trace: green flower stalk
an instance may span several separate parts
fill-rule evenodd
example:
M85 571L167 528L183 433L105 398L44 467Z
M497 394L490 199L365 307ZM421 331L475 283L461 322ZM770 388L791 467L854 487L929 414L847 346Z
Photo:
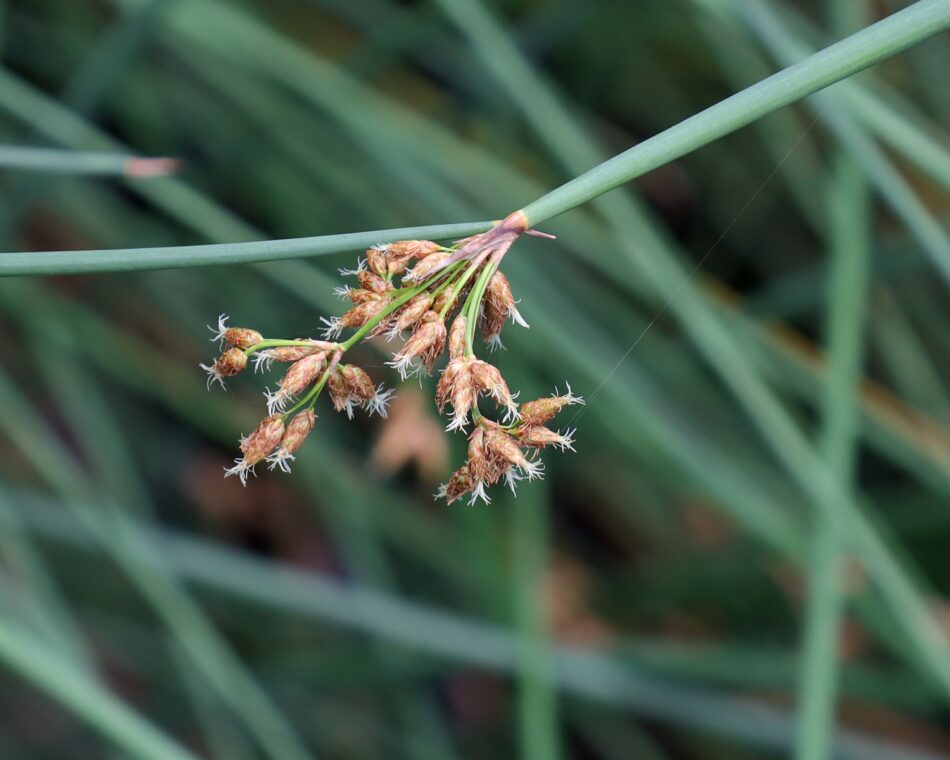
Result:
M323 339L268 339L254 329L229 327L227 315L220 316L216 327L209 327L223 351L211 365L200 365L208 374L208 388L242 372L253 358L254 370L270 371L275 362L289 364L274 391L266 390L267 415L253 433L239 442L242 455L225 471L245 484L259 462L266 462L270 468L290 472L294 455L315 427L317 400L326 388L334 409L352 418L356 409L385 417L394 391L375 384L364 369L341 361L348 350L361 341L380 335L392 340L409 335L388 364L404 379L417 374L430 374L448 345L449 360L436 387L436 404L441 414L451 405L447 430L465 431L471 421L468 460L435 495L451 503L464 495L490 502L486 488L502 480L513 489L520 480L542 477L544 470L537 453L546 446L573 450L573 433L554 431L544 426L565 405L584 402L572 393L519 404L498 368L475 356L477 330L491 349L501 347L500 332L508 319L526 328L510 286L498 265L521 234L546 235L528 230L524 215L517 211L486 232L463 239L448 247L426 240L407 240L370 248L354 269L341 269L341 275L356 277L358 287L342 286L335 291L353 305L343 315L324 319ZM482 400L493 403L502 419L494 419L479 407ZM341 342L344 329L356 331Z

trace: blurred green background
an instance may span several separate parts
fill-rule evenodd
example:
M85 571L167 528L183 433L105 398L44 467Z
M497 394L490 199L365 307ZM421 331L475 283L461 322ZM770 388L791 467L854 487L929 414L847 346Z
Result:
M244 488L221 473L263 411L261 375L235 377L228 394L207 391L199 364L213 355L206 326L222 313L273 338L317 334L320 317L342 311L331 291L359 253L274 264L0 281L0 758L200 757L213 758L559 758L734 759L786 756L822 732L801 715L834 698L833 664L840 659L836 757L918 758L950 756L949 691L900 624L907 614L881 595L801 488L812 467L783 437L784 425L761 413L759 390L802 433L815 461L835 474L914 584L907 592L949 628L950 450L950 300L932 261L947 257L948 163L913 160L887 120L856 116L838 88L828 100L797 104L543 226L558 240L523 239L503 265L531 330L507 329L497 363L525 400L569 383L590 402L577 420L577 455L546 454L547 479L480 507L434 503L431 493L464 458L464 438L443 433L431 399L432 381L402 386L389 419L346 421L325 405L291 476L265 472ZM614 153L666 128L787 64L776 29L813 50L907 3L527 0L9 0L1 3L0 130L3 144L176 157L185 163L177 178L133 179L0 170L0 249L10 251L152 246L278 238L499 218ZM916 125L948 161L950 40L942 35L857 78L875 100ZM695 326L699 313L725 327L739 351L730 362ZM805 658L815 679L797 700L807 630L841 640ZM395 382L378 347L360 346L355 357L378 381ZM649 270L660 259L695 274L687 287Z

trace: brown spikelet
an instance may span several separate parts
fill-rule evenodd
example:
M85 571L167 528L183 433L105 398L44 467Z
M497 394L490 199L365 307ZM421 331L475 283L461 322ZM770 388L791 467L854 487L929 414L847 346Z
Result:
M516 467L523 473L522 477L527 477L529 480L543 476L543 466L541 462L536 460L529 460L522 451L518 442L509 431L495 427L486 431L485 441L487 451L500 460Z
M519 467L526 467L527 460L519 445L515 441L510 434L502 430L495 428L485 432L485 446L490 454Z
M520 404L519 411L524 424L533 426L542 425L551 419L561 410L562 406L555 397L547 397Z
M443 371L437 384L435 399L440 413L444 411L446 405L451 402L452 397L456 383L461 373L468 371L468 363L460 359L452 359L448 364Z
M215 362L214 369L219 376L224 377L228 377L238 374L246 368L248 359L243 350L239 348L231 348L222 353Z
M437 243L427 240L406 240L392 243L388 248L387 254L391 258L395 258L418 259L440 250L441 246Z
M487 286L485 297L486 301L494 304L501 312L508 313L516 304L508 279L499 269L492 276Z
M495 469L492 465L491 458L485 447L485 429L477 426L469 438L468 453L468 468L473 481L491 482L490 477Z
M245 465L251 467L256 464L273 451L280 442L285 430L282 416L278 414L269 416L263 419L252 433L239 444L242 452Z
M501 311L494 305L490 302L484 300L482 310L480 316L481 333L484 340L491 341L499 336L507 320L507 314Z
M437 498L445 498L447 504L451 504L472 490L473 484L467 465L464 465L454 472L447 482L439 490L436 494Z
M314 428L316 416L311 408L297 413L288 425L277 449L268 458L271 470L277 467L286 472L290 472L289 462L294 459L293 455L302 445Z
M339 412L347 408L347 403L349 399L349 392L347 384L342 372L337 370L332 372L329 377L326 386L335 410Z
M312 430L315 424L316 415L311 408L297 413L288 425L280 444L280 448L288 453L293 453L298 450Z
M438 313L449 315L454 311L463 300L467 292L467 288L456 295L453 287L448 287L437 295L432 305L432 309Z
M427 370L431 372L434 363L444 350L446 341L446 330L444 322L440 320L423 321L419 329L425 328L433 333L432 339L428 346L420 355L422 361ZM427 312L432 315L435 312Z
M517 406L506 382L497 367L481 360L475 360L472 364L472 372L473 380L478 391L489 394L498 404L505 407L512 415L517 416Z
M406 342L403 347L394 357L392 365L405 375L414 359L418 359L425 368L430 371L436 359L445 347L446 329L444 323L434 311L428 311L422 317L414 332Z
M386 304L386 299L382 299L363 302L355 306L343 314L339 320L339 327L343 328L352 327L361 327L373 318L383 309Z
M467 421L468 415L477 402L477 396L470 372L466 371L459 374L451 390L451 401L453 409L451 421L447 429L464 429Z
M294 362L314 354L323 352L325 349L316 345L311 346L291 346L272 348L262 352L269 360L281 362Z
M303 358L293 363L278 383L282 394L289 398L297 395L314 382L324 369L326 364L326 353L321 351Z
M483 338L489 341L499 335L510 313L511 309L516 307L507 278L501 271L496 271L489 281L482 305L481 326Z
M381 276L371 271L363 271L358 273L357 277L361 288L380 295L385 294L393 289L393 285Z
M523 403L518 407L523 426L536 426L543 425L554 417L566 406L576 404L584 404L583 399L573 394L568 386L568 393L563 395L557 395L546 397Z
M383 278L387 273L387 260L386 247L382 246L377 246L366 250L366 258L367 264L371 272Z
M549 446L554 446L564 449L573 449L573 444L572 431L562 434L541 425L536 425L529 427L522 427L518 435L519 439L523 445L535 448L541 448Z
M364 288L351 288L346 291L346 297L353 303L357 305L370 301L376 301L381 299L381 294Z
M431 241L417 240L395 242L389 246L387 252L387 264L389 275L403 275L411 261L425 256L441 249L439 245Z
M229 328L223 332L222 337L226 345L242 349L246 349L263 342L263 337L261 333L255 330L247 328L236 328Z
M429 293L423 292L411 299L400 312L396 320L397 329L401 332L416 324L429 309L433 301L432 297Z
M450 253L439 251L427 255L416 264L411 271L407 273L405 279L414 282L421 282L425 280L429 272L434 270L445 262L449 257Z
M465 355L466 349L466 336L467 322L464 315L460 315L453 321L448 338L448 343L449 355L451 359L460 359Z
M340 374L342 375L346 391L350 397L354 397L362 401L368 401L374 397L376 390L373 382L367 373L360 366L348 365L340 365Z

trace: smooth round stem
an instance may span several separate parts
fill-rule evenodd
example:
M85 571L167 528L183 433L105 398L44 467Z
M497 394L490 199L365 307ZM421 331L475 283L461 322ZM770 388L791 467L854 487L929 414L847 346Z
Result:
M490 221L423 226L289 239L203 245L75 251L58 251L0 254L0 276L53 275L85 273L131 271L276 261L346 252L366 248L372 245L410 239L452 239L486 231L492 226Z

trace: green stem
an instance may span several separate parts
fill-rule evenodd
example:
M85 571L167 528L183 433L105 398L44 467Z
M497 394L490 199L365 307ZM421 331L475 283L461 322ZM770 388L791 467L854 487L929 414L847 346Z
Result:
M479 307L487 284L497 268L499 262L493 258L485 267L479 275L463 307L463 311L466 315L466 357L474 357L474 336L479 314ZM471 411L473 420L476 425L481 425L483 416L478 406L477 399Z
M452 297L448 299L446 303L440 311L439 318L443 320L453 304L454 304L466 283L471 277L481 263L480 258L471 263L460 278L454 283Z
M479 307L489 280L499 265L497 260L492 259L479 276L468 298L464 307L467 316L466 331L466 357L474 356L474 337L479 315Z
M286 412L281 416L285 421L292 415L305 406L313 407L333 371L339 369L339 359L343 354L339 354L333 358L317 383L310 388L307 393L302 397Z
M267 348L278 347L292 347L296 346L309 347L315 347L314 344L306 340L266 339L244 350L245 355L249 356L256 352Z
M357 330L351 337L341 344L341 351L345 352L357 343L384 319L410 300L430 287L447 273L443 271L421 285L405 289L400 289L398 296L376 315Z
M448 287L454 284L452 277L448 277L436 288L432 292L433 300L437 297ZM465 262L460 262L452 268L452 275L457 274L461 269ZM440 312L440 318L444 318L446 311L446 307L444 307ZM453 303L449 299L448 304Z
M482 232L492 227L489 221L425 226L278 240L166 247L0 254L0 276L52 275L103 272L131 271L275 261L340 253L366 248L373 244L410 239L448 239Z
M620 185L674 160L775 111L850 76L950 27L950 0L920 0L913 5L836 43L716 104L618 155L552 191L522 209L533 226L578 206Z
M317 383L286 412L281 416L285 419L309 403L312 407L332 373L336 369L343 354L355 345L384 319L417 295L425 291L441 279L445 278L439 289L445 287L446 283L451 282L452 277L458 270L458 266L440 272L422 284L414 287L402 288L394 292L401 293L378 314L362 326L348 339L339 346L334 358ZM262 342L248 351L266 345L311 345L306 342L273 340Z
M844 492L852 491L858 422L857 401L863 346L862 338L871 245L868 188L859 165L843 150L838 153L831 182L831 221L828 237L832 254L828 299L830 306L827 323L829 368L824 401L823 453L833 476ZM807 613L803 644L795 759L800 760L822 760L830 755L839 675L838 648L845 597L843 573L843 543L834 524L815 516L809 548ZM832 6L839 26L847 22L846 16L864 16L864 2L841 0ZM840 509L835 510L836 521L841 522Z
M121 154L53 149L14 145L1 145L0 150L0 169L79 175L99 175L126 176L142 178L155 177L172 173L175 165L173 159L157 158L145 158Z
M513 513L512 538L512 595L516 640L518 742L521 757L557 760L562 756L557 694L551 644L547 628L543 589L550 551L549 503L545 497L545 489L539 488L510 499L508 506Z

